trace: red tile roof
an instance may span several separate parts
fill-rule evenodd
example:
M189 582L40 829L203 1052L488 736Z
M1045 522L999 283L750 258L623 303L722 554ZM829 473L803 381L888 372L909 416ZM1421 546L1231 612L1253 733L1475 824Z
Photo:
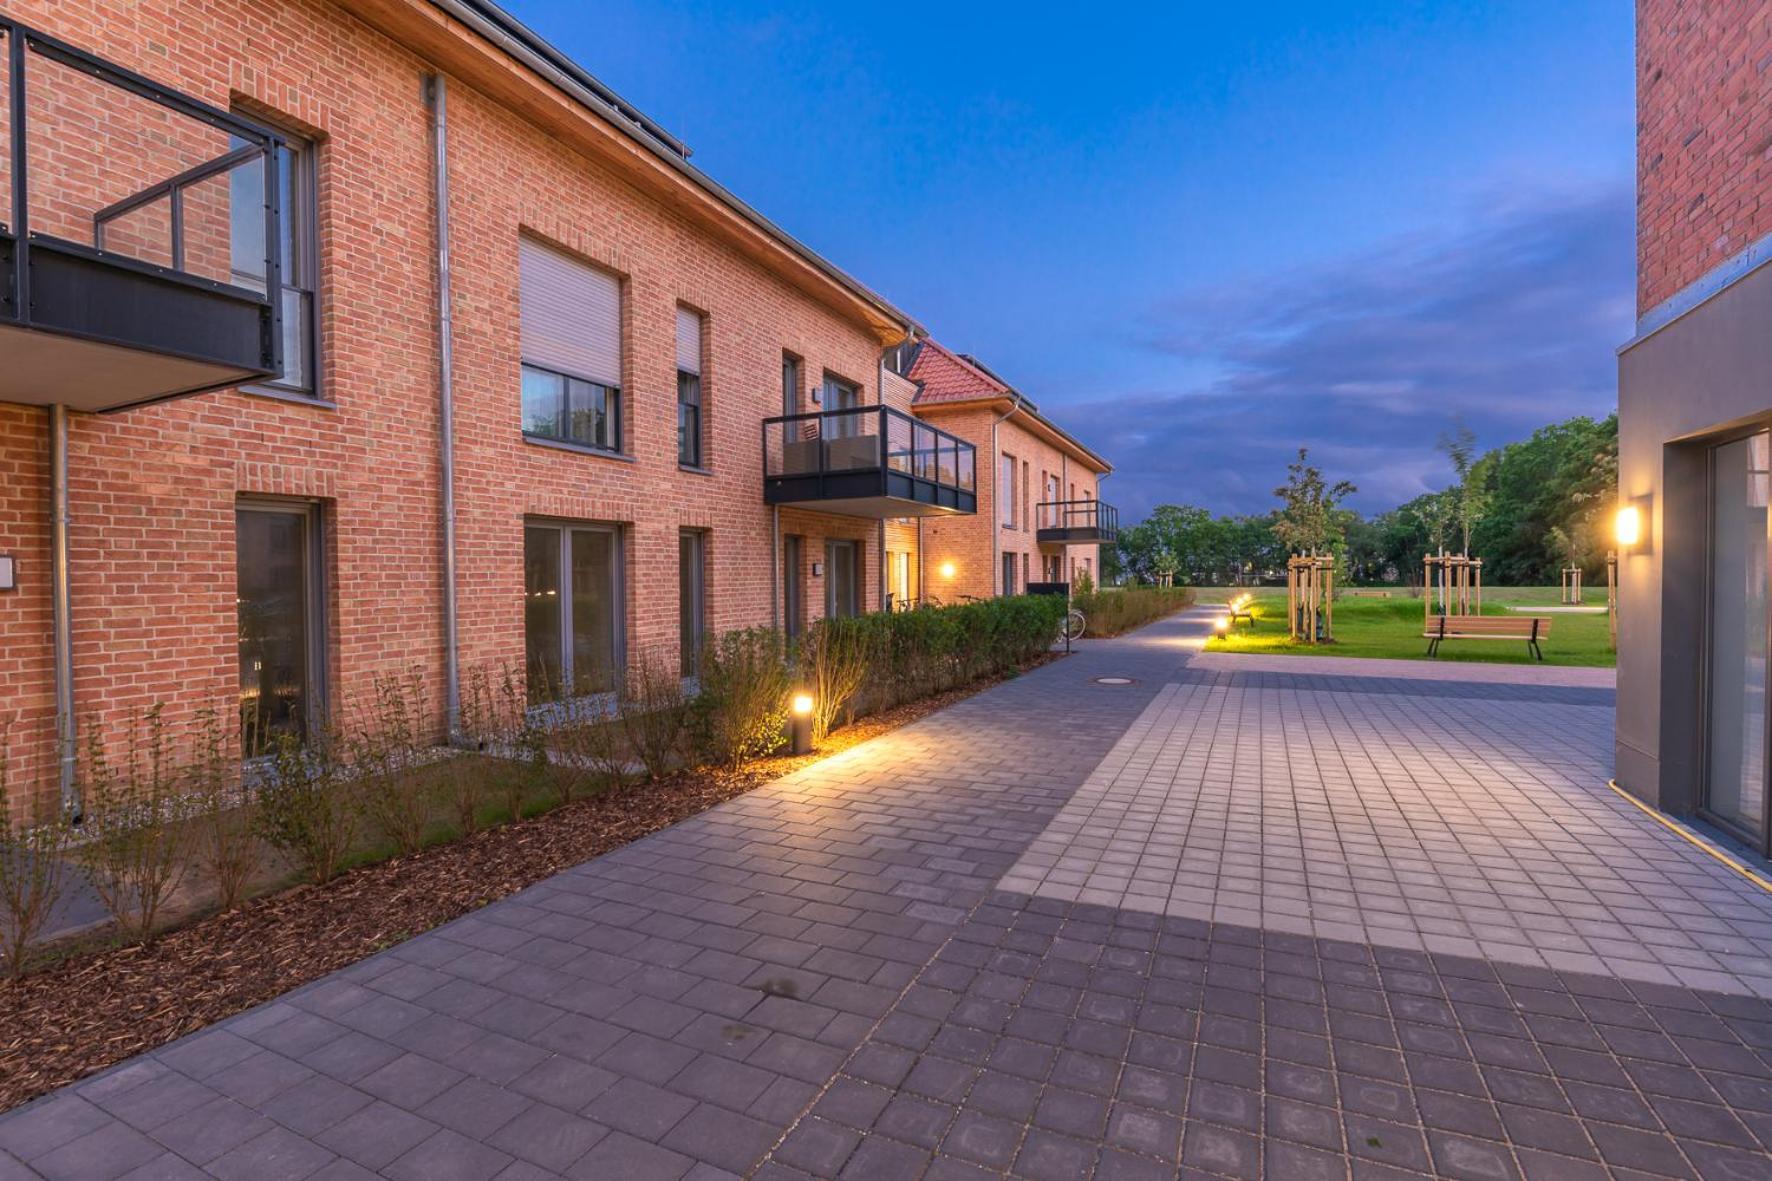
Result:
M921 386L914 402L922 404L1000 397L1019 397L1016 391L972 358L953 352L932 339L926 339L920 343L908 376ZM1032 408L1033 403L1023 397L1022 401Z

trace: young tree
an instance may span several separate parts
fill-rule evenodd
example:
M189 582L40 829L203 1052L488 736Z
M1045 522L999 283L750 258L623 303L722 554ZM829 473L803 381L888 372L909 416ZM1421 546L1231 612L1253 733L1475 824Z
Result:
M1273 533L1290 551L1315 555L1327 551L1343 537L1347 514L1338 508L1339 503L1358 489L1347 479L1328 485L1319 468L1309 463L1307 449L1300 446L1297 459L1289 465L1287 482L1274 490L1274 495L1283 502L1273 526Z
M1452 513L1459 530L1461 541L1461 552L1468 555L1474 526L1485 516L1488 499L1486 480L1488 469L1487 457L1478 459L1475 434L1466 424L1459 422L1451 434L1441 434L1437 447L1449 457L1457 477Z

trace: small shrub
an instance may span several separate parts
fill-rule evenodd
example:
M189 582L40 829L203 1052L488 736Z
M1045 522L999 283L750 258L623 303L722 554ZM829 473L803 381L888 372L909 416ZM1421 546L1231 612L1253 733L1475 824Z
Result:
M89 725L81 779L81 795L85 816L75 853L93 887L127 941L146 944L153 938L160 912L187 868L192 835L190 807L159 704L130 722L126 757L120 767L111 762L98 727Z
M0 727L0 953L4 954L7 970L13 976L23 975L28 950L41 936L66 885L65 857L70 831L57 806L46 807L41 815L30 815L15 807L10 794L14 785L5 728Z
M790 677L780 634L770 627L730 631L705 647L700 670L700 694L696 701L696 717L701 746L710 759L738 768L745 760L766 755L782 745L785 734Z
M402 676L376 676L366 723L348 742L359 797L365 814L378 834L404 854L416 853L422 846L424 833L433 809L433 783L421 772L426 746L421 740L424 693L422 678L416 670Z
M1082 569L1077 571L1072 583L1072 595L1077 596L1086 596L1094 593L1095 587L1092 577L1088 569Z
M618 715L611 713L577 719L557 729L552 736L554 744L563 754L563 761L577 771L582 771L603 786L618 789L626 784L629 774L629 756L625 745L623 729Z
M257 834L268 844L292 858L311 882L320 885L334 878L356 839L360 811L351 795L347 777L337 757L337 744L330 735L318 736L316 741L304 745L297 736L285 733L269 744L269 763L258 791Z
M211 709L200 714L197 741L192 764L191 793L195 814L195 862L215 890L217 902L222 911L232 910L243 901L247 887L263 865L264 847L256 832L257 799L245 786L238 760L219 723L219 715Z
M860 619L825 619L815 622L807 629L801 642L799 672L813 695L812 739L815 744L825 740L839 715L848 709L852 700L865 683L878 648L876 626L865 617Z
M657 653L642 653L627 677L618 706L620 729L628 747L644 767L649 780L658 780L674 769L681 756L690 704L673 661L662 659Z

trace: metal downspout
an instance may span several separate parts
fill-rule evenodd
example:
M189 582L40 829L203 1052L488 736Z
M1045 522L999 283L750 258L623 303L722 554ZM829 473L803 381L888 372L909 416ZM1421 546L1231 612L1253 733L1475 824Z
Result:
M772 507L772 566L771 585L772 625L785 640L787 630L782 610L782 566L780 520L780 506L776 505Z
M461 722L453 435L453 350L449 200L447 94L445 77L438 73L429 78L427 88L433 116L432 129L434 163L437 301L439 342L439 464L442 547L446 714L447 736L452 743L461 740Z
M1001 547L1002 512L995 493L993 499L993 519L991 523L993 584L998 595L1007 594L1008 588L1002 583L1001 568ZM991 427L991 460L993 471L990 477L995 488L1000 477L1001 457L998 442L998 427L1017 413L1020 408L1020 395L1013 395L1010 411L994 418ZM1013 473L1009 491L1013 503L1015 481Z
M67 465L68 411L63 404L49 406L49 450L53 656L60 799L64 814L72 820L81 817L81 807L76 788L76 724L74 708L69 549L68 469Z

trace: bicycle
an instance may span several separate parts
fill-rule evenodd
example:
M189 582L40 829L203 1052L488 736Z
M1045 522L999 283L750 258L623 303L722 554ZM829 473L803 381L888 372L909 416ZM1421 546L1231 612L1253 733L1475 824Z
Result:
M1074 640L1082 638L1085 633L1087 625L1087 619L1083 611L1073 605L1066 612L1061 631L1061 636L1068 644Z

